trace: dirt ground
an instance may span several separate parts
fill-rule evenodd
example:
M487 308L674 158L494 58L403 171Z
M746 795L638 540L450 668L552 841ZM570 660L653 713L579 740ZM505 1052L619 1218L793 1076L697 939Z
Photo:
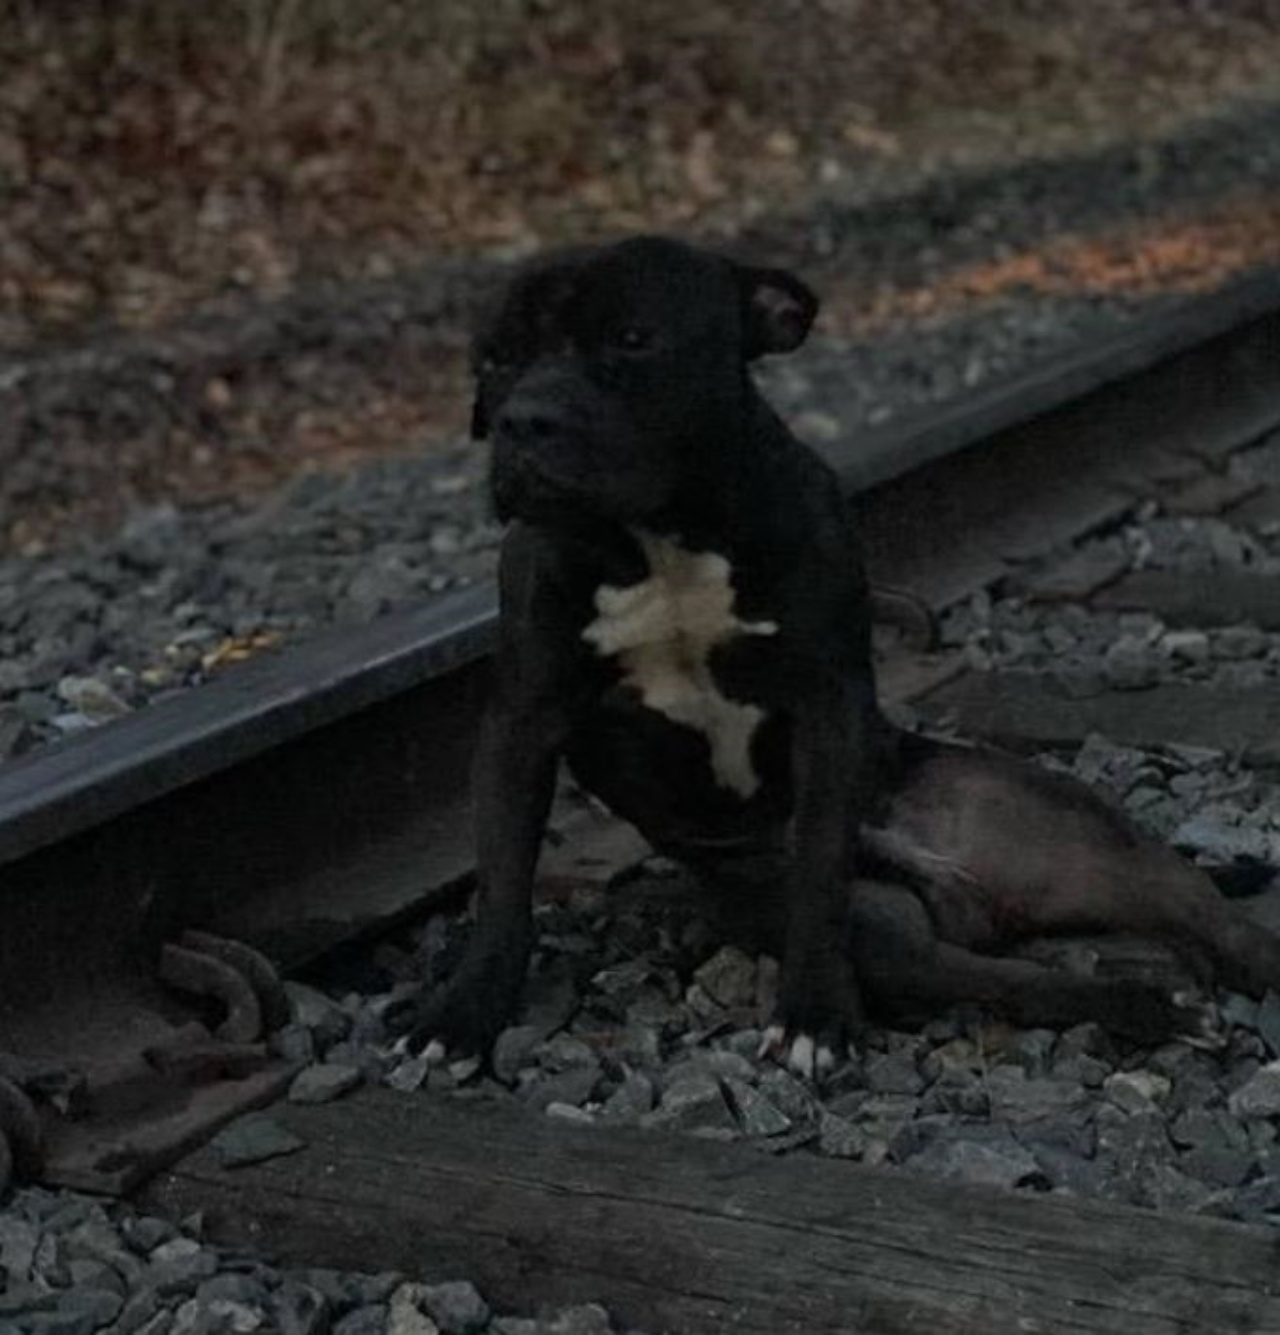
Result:
M198 7L157 0L0 0L0 349L18 350L112 326L149 327L246 295L278 295L316 277L385 275L439 252L520 251L548 240L648 227L727 231L820 194L853 199L948 168L1069 152L1165 131L1182 119L1275 91L1280 81L1280 4L1275 0L1144 0L1140 3L1034 0L782 0L765 6L745 0L576 0L387 0L218 0Z

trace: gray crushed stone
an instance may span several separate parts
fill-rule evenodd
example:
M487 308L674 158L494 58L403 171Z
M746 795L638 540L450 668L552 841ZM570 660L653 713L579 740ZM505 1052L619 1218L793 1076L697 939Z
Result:
M376 463L346 474L305 474L257 510L242 514L229 507L181 511L167 507L142 512L110 538L84 541L53 555L0 559L0 760L111 720L181 689L202 684L235 662L333 622L359 626L394 608L472 583L490 568L497 535L477 486L479 458L459 448Z
M340 1062L326 1062L314 1064L301 1070L291 1083L287 1098L294 1103L309 1104L329 1102L358 1087L364 1078L360 1067Z
M304 1148L305 1141L264 1113L250 1113L236 1119L223 1128L211 1141L211 1146L223 1168L233 1168L254 1164L293 1153Z
M168 1222L67 1191L27 1188L16 1191L0 1210L0 1330L18 1335L192 1335L320 1335L336 1331L348 1335L623 1335L603 1307L587 1303L535 1315L495 1314L478 1290L464 1278L418 1284L397 1273L372 1274L313 1268L283 1268L254 1253L215 1246L201 1239L199 1221L189 1220L180 1229Z
M539 906L533 972L543 986L558 977L573 993L558 1029L521 1022L502 1033L491 1075L471 1063L431 1065L371 1037L385 1083L398 1088L514 1102L529 1112L602 1127L626 1125L743 1143L768 1153L814 1153L970 1182L1099 1197L1148 1206L1280 1224L1280 1149L1275 1142L1280 1120L1280 995L1257 1002L1226 990L1199 999L1223 1040L1214 1048L1174 1041L1151 1051L1120 1045L1095 1024L1023 1031L969 1007L939 1015L917 1032L874 1028L863 1047L818 1084L808 1083L756 1055L772 996L757 989L757 976L774 974L776 961L719 944L694 891L671 864L656 858L624 875L616 892L586 878L564 902ZM1108 791L1142 823L1189 833L1206 810L1233 827L1274 830L1280 787L1214 753L1139 752L1093 737L1072 756L1040 758ZM406 977L439 978L442 959L454 957L470 925L460 915L382 944L355 989L347 976L329 979L335 1004L350 1018L349 1031L375 1035L389 998L404 994ZM1038 945L1062 966L1088 971L1117 967L1087 946Z
M942 627L944 643L962 650L966 664L972 669L1052 673L1082 691L1141 690L1161 682L1184 681L1231 687L1259 686L1280 679L1280 635L1249 624L1206 629L1169 627L1152 613L1110 611L1020 594L993 596L985 590L949 612ZM1246 523L1234 520L1230 511L1216 516L1186 517L1164 514L1155 503L1145 503L1119 529L1079 544L1072 553L1049 558L1050 580L1065 567L1104 569L1114 577L1130 572L1157 571L1187 575L1221 571L1280 576L1280 522ZM1230 460L1231 473L1272 486L1280 481L1280 437L1279 433ZM1024 581L1034 590L1039 574L1030 571Z

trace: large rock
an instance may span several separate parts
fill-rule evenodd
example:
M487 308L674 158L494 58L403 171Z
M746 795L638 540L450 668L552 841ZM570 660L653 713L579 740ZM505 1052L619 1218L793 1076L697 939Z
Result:
M1280 1115L1280 1061L1274 1061L1260 1068L1243 1086L1232 1093L1229 1099L1229 1108L1234 1115L1246 1119L1270 1117Z
M907 1167L943 1179L1006 1188L1012 1188L1042 1175L1035 1157L1015 1140L1006 1127L960 1127L937 1137L920 1152L906 1160Z
M321 1063L310 1066L299 1072L291 1084L288 1093L289 1102L306 1104L316 1104L329 1102L356 1088L363 1080L363 1073L358 1067L339 1063Z

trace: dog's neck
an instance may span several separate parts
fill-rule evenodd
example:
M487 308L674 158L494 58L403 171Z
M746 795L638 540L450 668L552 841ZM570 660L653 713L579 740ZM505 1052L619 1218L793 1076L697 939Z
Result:
M724 430L717 439L695 444L690 451L691 466L678 495L667 510L633 526L674 540L695 550L717 550L732 558L749 559L755 548L774 545L780 524L785 523L789 510L779 494L794 485L796 456L809 452L790 432L769 403L750 385L736 430Z

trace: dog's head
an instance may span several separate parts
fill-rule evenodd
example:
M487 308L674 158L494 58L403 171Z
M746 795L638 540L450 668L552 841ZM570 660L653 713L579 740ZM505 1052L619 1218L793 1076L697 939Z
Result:
M493 437L492 490L500 519L601 518L631 525L659 527L685 493L716 484L738 440L752 393L747 363L767 353L791 351L805 339L817 310L817 299L805 285L786 271L746 267L720 256L662 238L637 238L612 246L574 251L533 264L512 281L473 347L477 385L472 434Z

